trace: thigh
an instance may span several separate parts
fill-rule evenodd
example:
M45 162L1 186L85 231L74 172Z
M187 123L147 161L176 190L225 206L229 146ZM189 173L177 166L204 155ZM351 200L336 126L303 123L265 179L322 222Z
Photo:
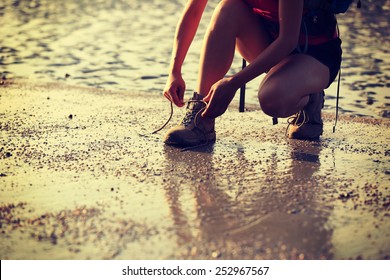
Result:
M287 57L269 71L261 83L259 91L259 98L284 100L287 102L293 102L298 103L303 98L312 93L320 92L327 87L329 80L329 68L318 60L308 55L302 54L292 54Z
M234 18L230 17L230 20L235 20L236 34L236 47L242 57L246 59L249 63L255 59L264 49L268 47L272 40L270 35L263 22L260 16L254 13L251 7L242 0L225 0L225 2L231 2L234 12Z

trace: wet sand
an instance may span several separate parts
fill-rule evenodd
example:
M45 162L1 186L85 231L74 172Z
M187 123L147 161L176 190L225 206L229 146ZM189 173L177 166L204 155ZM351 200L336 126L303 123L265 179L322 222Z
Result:
M17 81L1 86L0 97L0 259L390 259L390 122L386 119L361 118L342 114L335 134L332 133L334 114L325 114L325 132L320 142L289 140L284 137L285 125L283 119L278 126L271 126L271 119L253 107L244 113L239 113L234 103L217 123L217 141L214 145L187 151L163 146L162 134L143 136L161 125L169 116L169 104L158 94L103 90L67 85L63 83L39 83L28 81ZM176 108L171 124L177 123L184 112Z

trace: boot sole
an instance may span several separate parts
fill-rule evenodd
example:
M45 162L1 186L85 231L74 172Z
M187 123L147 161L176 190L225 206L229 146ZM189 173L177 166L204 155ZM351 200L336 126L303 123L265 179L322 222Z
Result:
M208 143L213 143L216 141L216 137L215 132L214 134L209 136L208 138L203 141L196 140L192 142L193 141L184 140L180 138L175 139L175 137L171 137L165 140L164 143L167 145L181 147L188 147L200 145Z

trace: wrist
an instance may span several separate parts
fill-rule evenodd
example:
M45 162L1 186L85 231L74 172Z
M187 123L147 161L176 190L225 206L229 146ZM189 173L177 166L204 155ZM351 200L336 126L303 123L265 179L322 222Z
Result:
M169 72L173 75L181 75L182 66L182 62L176 58L172 58L171 63L170 61L170 65Z
M239 89L244 83L241 78L238 74L238 73L230 77L229 82L233 88Z
M169 70L170 75L174 76L178 76L180 75L181 77L181 67L174 67Z

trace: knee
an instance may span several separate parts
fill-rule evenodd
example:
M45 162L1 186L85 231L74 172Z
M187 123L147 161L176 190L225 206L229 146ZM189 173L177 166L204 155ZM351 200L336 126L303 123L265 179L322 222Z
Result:
M234 20L234 18L237 14L238 10L239 12L245 4L242 0L223 0L221 1L220 1L216 8L214 12L214 19L218 18L219 20L220 18L229 19L230 21Z
M261 108L264 113L272 117L286 117L286 115L285 102L281 94L278 94L280 89L274 88L267 88L265 89L260 89L258 93L258 97L260 105Z
M225 11L230 11L234 13L235 10L236 12L238 7L239 8L243 3L243 1L241 0L223 0L221 1L220 1L216 8L218 11L227 12Z

